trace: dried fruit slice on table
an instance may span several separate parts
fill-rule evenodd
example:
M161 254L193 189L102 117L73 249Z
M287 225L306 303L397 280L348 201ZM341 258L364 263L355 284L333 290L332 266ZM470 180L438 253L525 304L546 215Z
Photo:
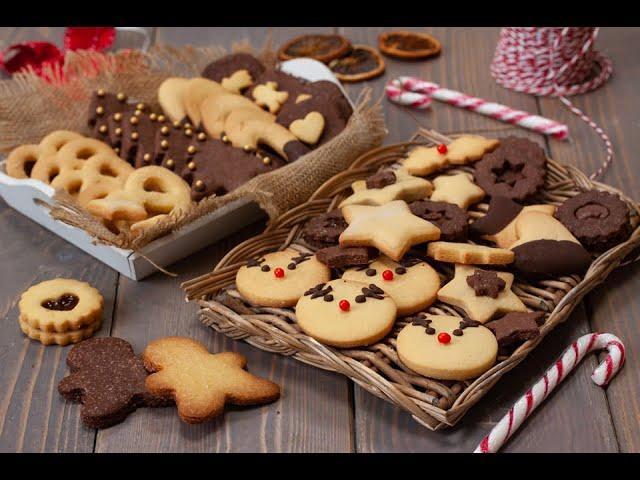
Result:
M392 31L388 32L383 32L378 39L379 49L386 55L402 59L420 59L438 55L441 50L441 45L439 41L429 34L419 32L405 31Z
M381 75L384 71L385 65L381 55L375 48L365 45L354 45L351 51L345 56L334 60L329 63L329 67L338 79L344 82L356 82L370 79Z
M325 63L327 63L348 53L351 48L349 40L342 36L333 34L315 34L313 35L304 35L296 37L292 39L281 47L278 52L278 58L283 61L301 57L309 57Z

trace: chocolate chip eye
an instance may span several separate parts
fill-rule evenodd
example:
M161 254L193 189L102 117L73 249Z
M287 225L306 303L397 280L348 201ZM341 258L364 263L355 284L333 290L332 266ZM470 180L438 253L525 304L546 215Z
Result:
M270 271L270 267L267 265L262 265L261 267L261 271L264 272L268 272Z

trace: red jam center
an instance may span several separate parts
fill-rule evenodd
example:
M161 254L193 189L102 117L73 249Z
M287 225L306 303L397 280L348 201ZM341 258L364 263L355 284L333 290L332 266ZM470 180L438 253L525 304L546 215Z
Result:
M439 333L437 338L440 343L445 344L449 344L451 340L451 336L447 333L446 332L443 332Z
M283 278L285 275L284 269L283 269L279 267L274 269L274 274L276 278Z
M437 151L441 154L446 154L448 151L448 149L446 145L444 144L439 144L437 147Z
M390 270L385 270L384 272L383 270L382 276L384 280L389 281L393 280L394 276L393 272Z
M344 299L339 302L339 307L341 310L346 312L350 310L350 304L348 300L344 300Z
M64 311L69 311L74 309L79 302L79 298L72 294L65 294L56 299L52 299L46 300L41 303L41 306L49 310Z

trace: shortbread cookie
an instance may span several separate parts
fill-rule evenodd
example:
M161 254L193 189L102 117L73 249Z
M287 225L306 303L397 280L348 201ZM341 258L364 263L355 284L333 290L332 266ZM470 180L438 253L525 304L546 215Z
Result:
M514 279L513 274L505 272L496 272L484 271L488 273L495 273L497 278L493 281L501 280L505 283L502 289L499 283L495 288L497 295L493 297L493 292L486 284L492 280L486 278L484 282L476 282L475 279L479 276L474 273L480 269L472 266L457 264L455 268L455 274L452 280L439 290L437 297L440 301L462 308L471 319L485 323L497 314L503 314L511 312L527 312L526 305L510 290Z
M123 339L112 337L91 339L74 346L69 353L66 361L71 373L62 379L58 385L58 391L65 399L81 403L81 418L84 424L91 428L107 428L121 422L137 408L145 406L158 406L166 402L150 393L144 385L148 374L141 359L135 354L131 345Z
M76 330L68 330L63 332L49 331L44 331L33 327L20 316L19 319L19 325L23 333L30 339L38 341L46 346L55 344L62 346L80 342L91 337L94 333L100 329L103 320L100 318Z
M236 275L236 286L243 298L256 305L274 307L286 307L293 306L309 287L330 280L330 272L329 268L317 260L313 254L304 253L288 248L282 251L267 254L257 259L248 260L247 265L240 268Z
M146 348L143 354L144 365L152 374L147 377L145 385L151 393L165 399L170 399L175 401L180 418L187 423L195 424L210 420L223 412L225 404L242 405L256 405L272 402L280 397L280 389L278 385L270 381L253 375L245 370L247 361L245 357L235 352L209 353L206 347L197 341L183 337L168 337L152 341Z
M325 283L321 283L307 290L296 304L296 316L298 324L303 331L320 342L332 346L345 348L370 345L382 339L389 333L395 321L397 309L395 302L376 285L339 279Z
M381 205L396 200L402 200L409 202L425 198L431 194L433 189L431 183L427 180L409 175L402 170L394 171L387 170L378 173L370 177L366 180L360 180L353 182L352 187L354 193L341 202L339 206L341 208L347 205Z
M345 219L349 225L339 238L340 246L370 246L375 247L395 261L400 260L409 249L413 245L428 241L437 240L440 235L440 230L435 225L412 214L405 201L398 200L379 206L348 205L341 209Z
M205 99L210 98L217 98L218 96L230 94L219 83L203 78L191 78L182 90L182 97L184 109L192 124L196 127L200 126L202 116L201 107Z
M265 84L258 85L253 89L252 94L253 98L257 105L266 109L273 114L277 113L281 106L283 104L287 101L289 94L285 91L278 91L278 84L275 82L268 82Z
M485 327L476 322L462 319L454 316L420 314L398 334L396 347L398 355L403 364L412 370L422 375L439 380L468 380L479 376L495 364L498 351L498 344L493 334Z
M440 201L455 204L462 209L466 210L469 206L478 202L484 198L485 192L472 181L470 175L463 173L453 175L443 175L436 177L433 181L434 190L430 198L433 201Z
M347 270L341 277L346 280L367 283L373 283L382 289L393 299L397 306L397 316L405 316L423 310L435 302L437 293L440 287L440 279L438 273L428 264L417 259L402 260L398 263L385 256L381 256L376 260L365 266Z
M476 135L464 135L457 138L447 145L443 144L432 147L417 147L410 151L406 159L402 161L403 166L413 175L425 176L438 170L442 169L451 164L456 165L463 165L481 159L484 154L492 151L501 143L495 139L488 139L484 137Z
M470 228L472 233L486 240L493 241L499 248L510 248L518 239L516 231L516 221L521 214L532 211L542 212L548 215L553 215L555 211L556 207L550 204L546 204L523 206L514 201L509 198L501 196L493 196L490 201L489 208L486 215L480 218L473 223Z
M466 243L459 243L438 241L429 243L427 247L427 255L439 261L453 263L487 265L500 265L512 263L515 259L512 250L495 248L485 246Z
M183 94L186 87L188 85L189 79L177 77L169 77L159 85L157 95L158 101L164 113L169 117L172 122L181 121L186 117L186 111L184 105Z
M468 227L469 217L467 213L455 204L444 202L437 202L429 200L418 200L408 204L413 214L436 225L441 231L440 240L453 242L466 240L468 236Z
M99 321L102 316L103 298L99 291L87 283L72 279L55 278L32 286L22 294L19 303L20 318L32 328L45 332L65 332L79 329Z
M325 120L322 114L316 111L312 111L305 116L304 118L295 120L290 124L289 129L298 139L309 145L313 145L317 144L324 130L325 124Z

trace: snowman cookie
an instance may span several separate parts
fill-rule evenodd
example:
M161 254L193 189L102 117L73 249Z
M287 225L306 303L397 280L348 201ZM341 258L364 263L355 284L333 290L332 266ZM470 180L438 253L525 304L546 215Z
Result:
M438 274L431 266L424 262L414 258L402 259L399 263L383 255L368 265L347 270L341 277L346 280L375 284L386 292L397 303L397 316L405 316L425 309L435 301L437 293L440 287L440 279Z
M247 264L239 269L236 276L236 286L243 298L256 305L271 307L289 307L294 305L307 289L330 279L330 269L317 260L313 254L307 253L302 253L289 248L282 251L270 253L255 259L250 259Z
M306 291L296 305L296 315L299 326L304 332L322 343L337 347L353 347L370 345L384 338L393 327L397 310L395 302L381 289L374 284L369 284L340 279L325 283L321 283Z
M489 329L474 321L453 316L420 314L402 329L397 338L397 352L402 363L412 370L422 375L439 380L465 380L477 377L493 366L497 358L498 344L495 337Z

